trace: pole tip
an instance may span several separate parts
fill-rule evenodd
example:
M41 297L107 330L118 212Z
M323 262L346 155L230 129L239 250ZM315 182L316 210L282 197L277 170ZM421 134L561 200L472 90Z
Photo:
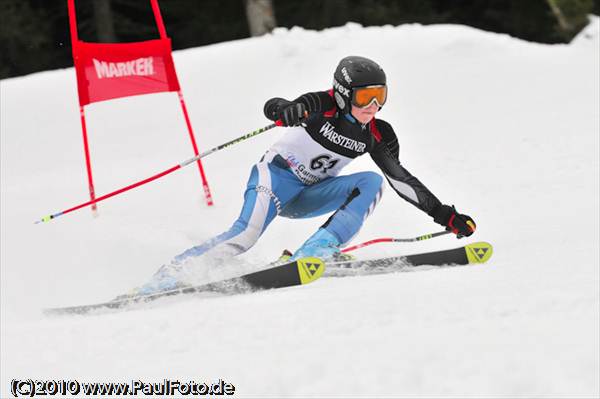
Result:
M40 224L38 223L48 222L53 218L52 215L48 215L50 216L46 216L39 220L34 222L34 224Z

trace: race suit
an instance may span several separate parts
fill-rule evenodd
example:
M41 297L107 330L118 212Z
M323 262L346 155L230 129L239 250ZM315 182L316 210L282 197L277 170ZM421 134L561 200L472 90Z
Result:
M307 218L333 213L321 227L326 229L337 238L341 245L347 244L359 231L364 221L373 211L381 197L384 181L379 174L369 171L340 176L340 171L356 157L369 153L391 186L399 196L432 216L441 203L420 181L409 173L399 162L399 144L395 133L389 123L376 118L363 126L349 114L343 115L337 110L331 91L306 93L292 102L279 98L268 100L264 108L265 116L274 121L283 107L296 103L303 103L310 114L299 126L286 128L284 136L272 146L252 168L244 196L244 203L240 215L228 231L184 252L174 259L179 262L217 248L222 255L236 255L244 252L253 246L272 220L278 215L289 218Z

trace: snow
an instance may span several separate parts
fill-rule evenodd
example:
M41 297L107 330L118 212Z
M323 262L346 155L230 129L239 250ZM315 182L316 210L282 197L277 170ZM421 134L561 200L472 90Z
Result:
M272 35L175 52L175 62L201 150L210 148L267 124L261 112L264 101L273 96L292 98L301 93L329 87L336 62L348 54L360 54L377 60L387 71L391 95L379 116L393 125L400 139L402 163L444 201L473 216L479 226L475 236L459 241L449 236L412 244L379 244L356 252L362 256L390 255L453 247L467 242L488 241L494 245L495 253L488 265L370 276L322 279L310 285L245 295L171 299L133 311L87 316L53 318L42 315L42 308L106 301L145 281L157 268L177 254L228 228L237 216L250 167L285 130L276 129L204 159L216 206L205 207L197 169L192 165L165 178L99 204L99 217L93 218L87 208L36 226L32 221L88 200L74 69L45 72L1 81L1 397L10 397L10 380L20 378L126 382L133 378L153 382L168 378L213 382L220 378L235 385L237 397L383 396L408 397L600 397L599 368L599 129L599 17L591 17L590 26L569 45L543 45L456 25L363 27L353 24L317 32L299 28L275 30ZM171 167L193 156L175 93L169 93L98 103L87 108L87 116L96 190L101 195ZM410 237L439 230L429 217L396 196L390 187L354 242L383 236ZM283 248L296 249L326 218L295 221L276 219L256 246L227 267L232 270L273 260ZM371 160L363 156L343 171L377 170Z

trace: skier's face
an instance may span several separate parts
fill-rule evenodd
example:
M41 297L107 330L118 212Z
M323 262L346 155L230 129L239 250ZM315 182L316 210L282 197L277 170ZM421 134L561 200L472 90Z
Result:
M365 124L370 122L378 111L380 107L374 102L366 108L360 108L352 105L351 113L354 118L362 124Z

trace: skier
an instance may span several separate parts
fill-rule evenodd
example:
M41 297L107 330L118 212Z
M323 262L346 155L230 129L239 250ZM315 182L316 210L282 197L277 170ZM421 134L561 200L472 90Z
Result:
M442 204L420 181L409 173L399 162L399 144L391 124L374 117L387 100L386 76L382 68L372 60L357 56L349 56L341 60L334 73L333 88L328 91L306 93L293 101L277 98L268 99L264 107L265 116L272 121L280 120L288 129L283 138L276 142L252 168L245 192L241 214L228 231L186 251L174 258L171 264L163 266L148 283L136 290L136 294L146 294L181 287L181 272L187 262L209 252L215 257L224 258L240 254L252 247L273 219L278 215L289 218L310 218L334 212L327 220L292 256L292 260L309 256L330 259L340 254L340 248L349 242L358 232L366 218L372 213L382 194L384 182L380 175L369 171L339 176L340 171L356 157L369 153L397 194L429 215L438 223L455 233L458 238L472 235L476 226L471 217L458 213L454 207Z

